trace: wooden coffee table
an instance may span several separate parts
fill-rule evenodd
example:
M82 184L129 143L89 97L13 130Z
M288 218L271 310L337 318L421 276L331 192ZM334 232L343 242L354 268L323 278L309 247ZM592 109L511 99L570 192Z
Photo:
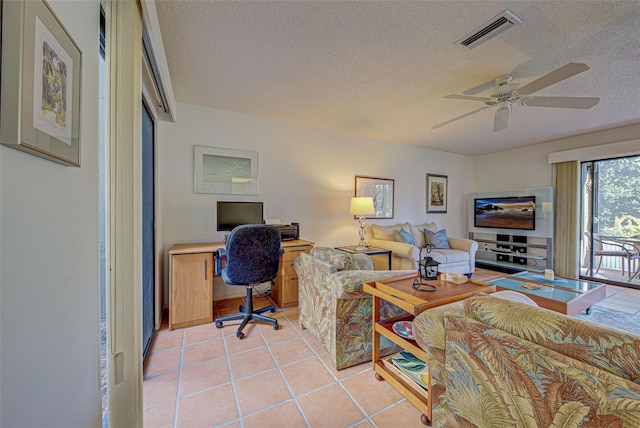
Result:
M525 294L533 300L540 306L554 311L573 316L585 310L588 315L593 305L606 297L606 289L604 284L596 282L557 277L552 280L546 280L543 274L525 271L508 276L487 281L487 283L495 285L497 290L512 290ZM540 289L527 289L522 286L526 283L540 284Z
M401 393L410 402L423 413L421 419L425 426L432 418L432 406L431 395L408 382L386 366L380 355L380 335L384 336L402 348L428 364L428 354L413 341L402 337L395 333L392 328L393 324L398 321L412 321L414 317L425 310L464 299L481 292L492 293L497 289L494 285L472 280L460 284L439 280L428 282L437 286L437 291L431 292L415 290L412 286L413 281L418 277L417 273L387 279L383 281L371 281L363 284L363 290L373 296L372 314L373 322L372 353L373 368L378 379L384 379ZM381 300L387 301L409 312L410 316L400 316L392 319L380 320L380 306ZM429 391L431 387L430 375L427 384Z

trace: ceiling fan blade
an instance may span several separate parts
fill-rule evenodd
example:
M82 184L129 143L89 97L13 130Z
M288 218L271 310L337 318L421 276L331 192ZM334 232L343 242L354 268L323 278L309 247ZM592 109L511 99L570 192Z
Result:
M481 102L489 101L493 101L493 98L485 97L474 96L462 94L451 94L443 97L443 98L448 99L470 100L475 101L483 101Z
M599 102L599 98L595 97L539 97L535 96L522 99L520 103L521 105L529 107L548 107L561 108L584 109L588 109L594 106Z
M472 88L466 90L462 92L463 94L468 95L474 95L480 93L486 92L495 87L496 85L495 80L491 80L491 81L483 83Z
M531 94L544 88L566 79L589 69L590 67L583 63L569 63L519 88L516 92L521 95Z
M502 102L498 107L494 115L494 121L493 132L499 132L507 129L508 123L511 107L510 103L506 102Z
M483 106L483 107L462 115L446 121L431 127L431 129L434 129L439 128L446 125L474 114L487 109L491 107L489 106Z

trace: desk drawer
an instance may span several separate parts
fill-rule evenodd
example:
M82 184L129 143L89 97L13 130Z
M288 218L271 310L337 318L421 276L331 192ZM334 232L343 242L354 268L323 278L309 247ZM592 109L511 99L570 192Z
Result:
M281 275L288 275L295 274L294 263L295 259L302 253L309 253L310 250L309 247L302 248L286 249L282 257L282 268Z
M301 253L309 253L310 249L309 246L303 246L305 247L287 248L285 250L283 256L283 261L292 261L296 259Z
M281 275L285 276L287 275L296 274L294 266L294 262L293 260L287 261L283 260L282 265Z
M272 289L272 298L279 307L285 307L296 306L298 303L298 278L294 266L295 259L302 253L309 253L312 247L312 243L305 241L301 241L305 244L283 242L282 245L284 252L281 256L281 266L277 277L275 281L276 285L275 289Z
M282 294L282 306L295 306L298 301L298 279L297 275L293 274L293 275L283 275Z

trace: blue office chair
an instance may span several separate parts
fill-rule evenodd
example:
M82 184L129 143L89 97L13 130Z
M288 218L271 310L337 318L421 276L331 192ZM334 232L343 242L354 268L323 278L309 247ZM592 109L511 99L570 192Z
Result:
M226 258L226 263L221 272L222 279L226 284L233 285L246 286L246 303L239 307L240 313L220 318L216 322L216 328L222 328L223 322L243 319L235 335L240 339L244 338L243 329L250 320L272 323L274 331L279 328L277 320L260 314L267 311L276 312L275 305L256 310L253 309L253 287L261 283L271 281L278 275L280 255L282 253L279 229L269 225L253 224L239 226L233 229L227 238L225 249L219 250L219 258Z

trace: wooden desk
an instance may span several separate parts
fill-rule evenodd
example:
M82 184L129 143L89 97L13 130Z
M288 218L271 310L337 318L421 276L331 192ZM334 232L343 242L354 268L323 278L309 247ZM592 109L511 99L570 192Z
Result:
M216 255L218 250L225 247L224 242L213 242L209 243L197 243L175 244L169 252L169 329L188 327L213 321L213 278L216 274ZM294 306L298 304L298 280L292 263L301 252L309 252L314 242L303 240L294 240L290 241L282 241L283 254L280 260L281 265L270 296L279 307Z

